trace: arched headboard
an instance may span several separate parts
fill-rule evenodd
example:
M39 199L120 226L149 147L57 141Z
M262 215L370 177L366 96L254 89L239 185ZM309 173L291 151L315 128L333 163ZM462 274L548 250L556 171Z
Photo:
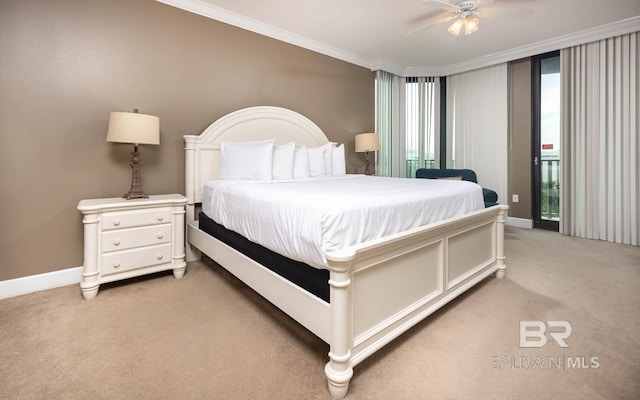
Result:
M266 106L260 106L242 109L226 115L211 124L199 135L183 135L186 144L185 151L185 194L188 198L187 217L189 221L193 221L193 205L201 202L201 192L203 184L218 177L218 170L220 146L220 142L239 142L275 139L276 144L295 142L297 147L303 146L312 147L319 146L328 142L327 137L319 127L308 118L294 111L280 107Z

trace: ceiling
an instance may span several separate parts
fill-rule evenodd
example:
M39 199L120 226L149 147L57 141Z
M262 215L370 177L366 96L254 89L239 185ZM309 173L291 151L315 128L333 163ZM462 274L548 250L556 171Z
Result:
M165 0L156 0L164 3L287 42L374 70L380 69L406 76L438 76L447 75L630 32L640 31L640 0L496 0L487 6L486 14L480 17L479 30L471 35L454 36L447 32L448 22L409 34L427 23L450 15L447 11L425 5L421 0ZM507 12L514 10L530 10L530 15L522 19L499 14L500 10L489 10L489 6ZM444 0L455 4L461 0Z

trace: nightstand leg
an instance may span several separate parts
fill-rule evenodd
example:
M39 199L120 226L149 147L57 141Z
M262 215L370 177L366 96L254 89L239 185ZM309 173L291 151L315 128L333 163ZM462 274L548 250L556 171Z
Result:
M183 277L186 269L185 254L185 231L184 227L185 217L185 209L183 205L173 207L174 229L173 273L175 278L179 279Z
M186 269L186 263L183 263L183 267L179 268L174 268L173 271L174 276L176 279L180 279L185 275Z
M90 287L84 287L84 282L83 282L79 285L81 286L82 294L85 300L90 300L96 297L99 289L99 284L94 285L96 286Z
M96 297L100 285L98 282L98 237L99 239L98 225L99 219L97 214L85 214L83 218L84 230L84 251L83 276L82 281L80 284L83 296L87 301Z

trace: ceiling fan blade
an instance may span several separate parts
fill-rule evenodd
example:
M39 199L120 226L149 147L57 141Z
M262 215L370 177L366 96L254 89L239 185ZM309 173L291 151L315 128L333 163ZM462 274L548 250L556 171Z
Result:
M508 7L513 6L517 7L522 5L525 3L535 3L539 0L477 0L483 5L491 3L496 2L496 6L501 7Z
M425 24L420 27L413 30L409 32L405 33L405 36L409 36L418 32L429 29L430 28L437 25L447 22L457 17L455 15L451 15L444 18L441 18Z
M449 2L441 0L424 0L422 5L425 5L442 9L450 11L458 11L459 7L458 6L454 4L450 4Z
M530 17L535 13L533 9L507 8L499 8L489 7L481 10L481 16L502 17L512 18L517 19L526 19Z

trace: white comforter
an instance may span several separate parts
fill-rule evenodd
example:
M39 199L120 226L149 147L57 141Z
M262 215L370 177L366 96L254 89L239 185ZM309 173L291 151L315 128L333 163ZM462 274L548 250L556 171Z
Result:
M218 180L209 182L204 186L202 209L204 213L218 223L275 252L318 268L326 268L325 253L474 211L482 209L484 205L481 187L475 183L462 181L394 178L359 175L347 175L338 177L324 177L305 180L279 181L240 181Z

